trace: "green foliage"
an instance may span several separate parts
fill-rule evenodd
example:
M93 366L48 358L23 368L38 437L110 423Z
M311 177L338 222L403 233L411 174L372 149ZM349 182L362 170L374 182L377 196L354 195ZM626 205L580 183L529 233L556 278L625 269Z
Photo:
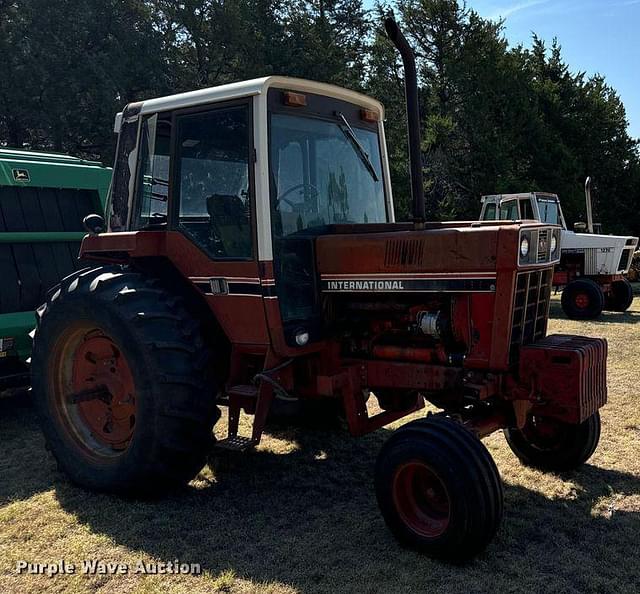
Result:
M397 218L410 218L403 75L398 55L382 31L382 18L392 9L384 4L369 12L359 0L0 0L0 145L59 150L110 161L113 151L112 123L114 114L130 101L271 74L298 76L364 90L386 104L386 129ZM481 194L541 190L559 193L570 222L584 218L583 179L590 174L594 180L595 213L606 232L640 232L640 160L637 141L628 136L625 107L603 77L570 72L557 41L548 46L534 35L530 48L508 46L500 23L488 21L457 0L397 0L393 6L417 53L420 78L424 174L429 216L433 218L477 218Z
M639 231L640 223L633 213L640 205L638 145L628 134L624 107L614 90L599 76L588 78L582 73L572 74L562 58L560 46L555 40L549 49L534 35L531 49L509 47L503 35L501 23L488 21L456 0L398 0L397 8L418 57L421 83L425 187L429 214L435 218L476 218L479 210L479 196L489 193L545 190L560 194L569 221L584 219L583 183L588 174L594 178L595 212L608 232ZM372 93L384 99L378 88L389 78L384 71L371 71L369 86ZM395 197L406 205L406 193ZM382 38L380 44L391 45Z

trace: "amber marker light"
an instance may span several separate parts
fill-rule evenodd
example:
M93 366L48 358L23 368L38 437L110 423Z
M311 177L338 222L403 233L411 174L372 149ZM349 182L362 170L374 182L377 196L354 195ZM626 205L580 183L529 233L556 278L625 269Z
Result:
M283 93L283 100L285 105L296 107L302 107L307 105L306 96L304 94L288 91Z
M368 122L377 122L378 120L378 113L373 110L365 109L361 109L360 116L361 114L361 119Z

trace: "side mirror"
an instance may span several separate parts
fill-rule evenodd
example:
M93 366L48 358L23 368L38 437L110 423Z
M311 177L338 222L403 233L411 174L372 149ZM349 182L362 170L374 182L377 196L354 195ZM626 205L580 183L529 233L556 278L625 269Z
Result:
M83 225L86 231L91 235L95 235L104 231L105 229L105 223L104 219L101 215L97 214L90 214L85 216L83 220Z
M574 232L579 233L586 233L587 231L587 224L583 222L575 222L574 225Z

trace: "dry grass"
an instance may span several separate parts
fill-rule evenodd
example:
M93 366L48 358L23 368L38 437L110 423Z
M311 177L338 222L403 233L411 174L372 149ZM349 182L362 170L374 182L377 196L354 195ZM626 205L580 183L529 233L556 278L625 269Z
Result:
M48 592L73 593L148 593L255 592L279 594L321 592L640 592L640 411L637 402L640 353L640 298L636 298L630 313L605 315L598 323L576 323L565 320L554 298L551 331L607 337L610 345L610 402L603 412L603 436L597 453L581 471L557 477L521 467L499 434L486 441L498 464L505 484L506 514L498 537L483 556L463 569L435 562L399 548L385 528L377 509L371 484L374 459L389 429L357 440L338 430L273 429L256 452L229 461L214 470L208 469L186 489L158 502L134 502L85 492L68 484L47 453L29 405L17 399L0 401L0 590L2 594ZM16 576L16 561L49 562L61 559L78 564L89 558L133 564L140 560L178 560L202 564L201 577L128 575L106 576Z

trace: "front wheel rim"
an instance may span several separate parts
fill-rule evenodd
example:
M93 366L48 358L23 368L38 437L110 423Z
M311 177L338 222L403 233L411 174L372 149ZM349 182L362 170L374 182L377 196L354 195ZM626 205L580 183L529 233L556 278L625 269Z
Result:
M433 470L425 463L417 460L405 463L396 470L392 483L392 490L394 505L403 523L412 531L420 536L427 538L435 538L442 535L447 529L450 523L451 505L449 494L443 482Z

